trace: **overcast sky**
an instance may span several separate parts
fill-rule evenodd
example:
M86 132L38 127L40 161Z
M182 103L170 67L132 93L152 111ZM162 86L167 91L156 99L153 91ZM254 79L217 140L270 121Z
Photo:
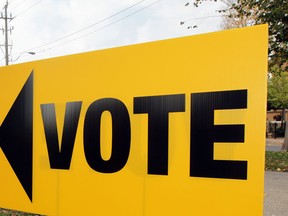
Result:
M11 12L13 19L9 22L9 26L14 28L11 35L9 33L9 44L13 44L10 54L11 64L72 54L132 44L198 34L220 30L221 17L218 17L216 10L223 6L219 3L210 2L204 4L199 8L193 8L193 1L185 0L77 0L9 0L8 8L9 16ZM4 65L5 61L3 52L1 52L0 65ZM0 43L4 45L4 35L0 34ZM1 9L5 6L6 0L0 0ZM35 52L35 55L30 55L25 52L30 51ZM4 21L2 18L0 26L4 26ZM184 25L180 25L180 21L185 21ZM184 6L189 2L189 6ZM1 46L3 51L5 46ZM17 61L12 61L19 58Z

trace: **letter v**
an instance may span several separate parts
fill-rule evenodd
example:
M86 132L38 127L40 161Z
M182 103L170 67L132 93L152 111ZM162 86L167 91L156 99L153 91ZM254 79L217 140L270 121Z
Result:
M82 102L71 102L66 104L64 124L62 136L61 148L59 148L58 134L57 129L55 109L55 104L42 104L41 106L42 116L44 127L49 158L50 164L51 169L69 169L71 161L74 145L77 129L81 108Z

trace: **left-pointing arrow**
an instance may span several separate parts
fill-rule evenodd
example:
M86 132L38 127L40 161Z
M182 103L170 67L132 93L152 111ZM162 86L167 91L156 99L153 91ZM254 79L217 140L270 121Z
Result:
M32 174L33 166L32 162L33 152L33 73L32 71L8 113L3 122L0 128L0 145L5 155L31 202L32 202Z

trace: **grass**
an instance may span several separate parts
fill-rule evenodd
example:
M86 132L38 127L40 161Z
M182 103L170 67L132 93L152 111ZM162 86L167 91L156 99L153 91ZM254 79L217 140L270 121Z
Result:
M288 172L288 152L276 152L266 151L265 162L265 170L268 171L268 170L270 171L287 172Z
M22 212L20 213L16 211L10 210L8 212L8 210L4 212L2 212L1 211L0 216L35 216L34 214L28 213L22 213Z
M35 214L22 212L18 211L11 210L5 209L0 208L0 216L36 216Z

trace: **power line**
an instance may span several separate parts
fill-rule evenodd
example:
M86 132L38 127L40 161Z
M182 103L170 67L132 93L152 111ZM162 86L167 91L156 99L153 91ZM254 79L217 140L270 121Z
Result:
M74 32L63 37L59 38L55 40L44 44L30 49L28 50L35 50L46 46L57 42L72 36L77 34L88 29L93 27L101 23L118 15L138 5L142 3L147 0L142 0L138 2L120 11L105 18L98 21L97 22L90 25L86 27Z
M184 21L182 21L182 25L183 24L185 23L194 20L192 21L197 20L206 19L210 18L221 17L221 15L212 15L210 16L198 17L194 17Z
M82 38L85 37L86 37L94 33L104 29L123 20L140 12L158 3L163 0L159 0L150 4L145 7L138 10L124 17L113 22L102 27L95 30L84 35L78 37L71 40L67 41L64 42L49 48L43 50L37 51L37 53L46 52L44 51L50 50L55 48L66 44Z
M200 20L212 18L217 18L222 16L220 15L212 15L210 16L196 17L188 19L189 20L182 21L181 20L180 25L183 25L191 21L192 21L192 25L191 23L190 26L186 27L189 29L193 29L198 28L198 24ZM197 20L198 22L198 23L196 22Z
M3 54L5 56L5 54L2 48L2 46L0 46L0 48ZM1 62L5 57L4 58L0 60Z
M39 0L39 1L35 3L31 6L23 11L17 14L13 19L14 19L25 13L29 10L31 9L40 3L42 0Z
M27 0L24 0L22 1L14 7L10 10L12 11L15 10L17 8L25 2ZM11 3L13 0L10 2Z

